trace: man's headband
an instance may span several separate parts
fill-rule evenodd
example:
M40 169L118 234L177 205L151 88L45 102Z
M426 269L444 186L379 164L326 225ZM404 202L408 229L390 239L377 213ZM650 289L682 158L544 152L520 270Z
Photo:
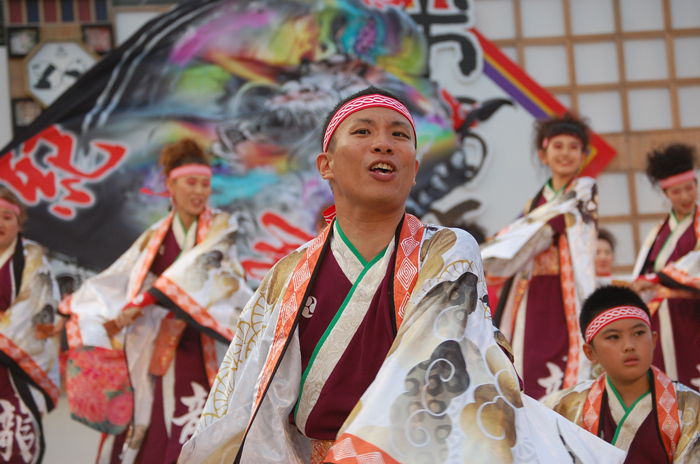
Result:
M697 178L694 170L690 170L685 172L668 177L659 181L659 185L662 190L694 180Z
M0 199L0 208L4 208L13 212L19 219L21 211L19 206L4 199Z
M198 175L201 176L212 177L212 169L208 166L200 164L188 164L175 168L169 172L169 179L174 180L181 177Z
M409 121L413 130L415 140L416 134L415 125L412 117L406 106L394 98L388 97L378 94L372 94L359 97L352 100L343 105L334 115L326 129L323 142L323 152L327 152L330 141L337 127L349 116L353 113L367 108L376 107L382 107L394 110L406 117Z
M585 339L586 343L590 343L599 332L606 326L615 321L623 319L638 319L644 321L651 329L651 322L647 313L643 310L639 308L631 306L619 306L603 312L593 319L585 331Z

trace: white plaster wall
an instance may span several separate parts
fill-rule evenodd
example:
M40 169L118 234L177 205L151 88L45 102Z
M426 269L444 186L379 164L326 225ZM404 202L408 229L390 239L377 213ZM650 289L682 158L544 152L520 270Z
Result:
M2 115L0 118L0 147L4 147L13 137L12 120L8 66L8 55L6 46L0 46L0 115Z

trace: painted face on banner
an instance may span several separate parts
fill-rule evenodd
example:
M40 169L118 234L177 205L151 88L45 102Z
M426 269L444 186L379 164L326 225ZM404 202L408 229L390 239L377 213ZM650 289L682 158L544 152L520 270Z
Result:
M540 160L551 169L552 173L564 177L572 177L577 174L585 158L582 145L580 140L572 135L562 134L553 137L550 139L546 149L539 151Z
M207 204L211 193L211 180L208 176L196 175L182 177L168 181L168 188L174 201L176 209L181 216L197 216L203 211Z
M674 211L679 220L693 212L697 201L698 189L697 180L693 180L664 189L664 194L671 202Z
M328 153L322 153L317 160L317 165L322 177L330 181L333 188L336 204L340 207L346 202L371 208L385 208L390 211L403 207L414 183L418 167L413 130L407 118L393 110L381 107L362 109L350 115L336 129Z
M3 251L9 247L18 235L20 227L17 216L11 210L4 208L0 208L0 251Z

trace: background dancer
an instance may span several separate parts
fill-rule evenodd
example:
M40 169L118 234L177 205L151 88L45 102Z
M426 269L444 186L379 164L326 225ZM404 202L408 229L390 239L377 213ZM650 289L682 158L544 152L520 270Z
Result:
M71 351L69 358L67 386L73 417L111 435L101 446L100 462L125 463L175 463L182 445L194 431L219 363L215 343L228 343L232 338L240 310L253 292L245 284L243 269L237 261L235 243L237 224L227 213L211 211L208 206L212 173L207 157L194 141L185 139L163 148L160 159L173 207L169 215L149 228L109 269L85 282L81 288L62 304L62 310L73 315L67 329ZM109 378L116 393L104 398L104 386L87 375L94 369L103 369L102 376ZM118 365L109 372L101 355L113 359L115 350L119 355L114 362ZM128 401L133 386L133 419L127 432L131 416ZM103 416L97 416L91 411L95 404L101 404ZM122 353L123 348L128 362L128 377Z
M648 154L647 174L653 184L657 184L671 203L671 210L668 216L649 233L639 253L633 274L637 279L632 288L651 300L650 304L652 327L659 333L660 345L654 355L654 364L663 370L673 379L700 390L700 292L700 276L697 265L700 261L700 239L700 214L696 204L698 191L696 175L694 170L697 164L695 149L691 146L676 144Z
M56 346L50 338L53 334L56 308L61 295L48 263L39 244L23 238L20 233L27 216L24 207L13 193L4 187L0 187L0 435L0 457L3 462L22 464L41 462L44 452L45 439L42 426L42 415L54 409L60 393L60 381Z
M525 394L538 398L588 378L590 367L582 353L578 324L578 315L581 302L595 287L594 263L596 252L597 193L594 179L576 177L585 160L589 138L587 125L571 115L536 122L535 144L540 162L551 169L552 176L525 208L525 217L506 227L492 240L482 247L485 269L489 276L512 278L504 287L493 319L513 346L516 369L523 378ZM533 234L528 241L520 241L522 227L528 227ZM493 250L508 249L505 255ZM539 229L528 224L540 224Z

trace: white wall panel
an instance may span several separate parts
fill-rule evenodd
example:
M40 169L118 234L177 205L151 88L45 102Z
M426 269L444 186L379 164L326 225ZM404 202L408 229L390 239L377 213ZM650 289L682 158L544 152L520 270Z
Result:
M591 84L614 83L619 81L618 63L616 46L614 42L599 42L595 43L574 44L574 54L576 74L576 79L578 84Z
M528 74L542 86L547 86L568 85L570 81L567 60L566 48L562 45L553 45L549 46L531 46L525 47L525 68Z
M524 37L546 37L563 36L565 32L562 0L521 0L520 3L522 18L522 28Z
M475 14L476 28L491 40L515 38L515 28L513 4L513 0L481 0L475 2Z
M672 122L669 91L666 87L656 89L637 89L628 91L628 96L630 129L635 130L668 129L672 127Z
M597 181L599 197L599 213L600 217L611 216L619 216L631 214L631 209L627 174L618 172L616 173L603 173L598 176Z
M607 133L622 132L623 128L621 102L619 91L608 91L604 92L580 93L578 97L579 114L588 118L591 126L596 132Z
M571 24L573 34L577 35L600 34L611 33L615 32L613 0L570 0Z

